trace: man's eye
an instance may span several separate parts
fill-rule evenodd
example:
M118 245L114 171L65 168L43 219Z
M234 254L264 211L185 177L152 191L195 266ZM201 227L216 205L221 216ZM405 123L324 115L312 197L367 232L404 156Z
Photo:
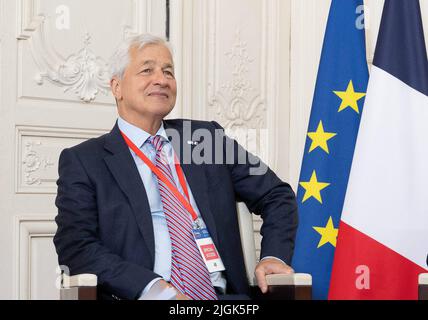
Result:
M165 70L164 73L167 77L169 77L174 78L174 74L170 71Z
M143 69L140 73L142 73L146 74L150 73L152 69L148 68L147 69Z

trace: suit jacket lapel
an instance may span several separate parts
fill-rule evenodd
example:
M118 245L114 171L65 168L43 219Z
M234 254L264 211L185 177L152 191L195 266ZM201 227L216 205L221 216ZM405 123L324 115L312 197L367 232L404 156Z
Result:
M140 175L128 147L122 137L117 124L106 138L105 148L112 153L104 158L109 169L116 180L119 186L128 198L133 210L140 231L150 251L152 258L154 264L155 253L154 234L150 207L144 185L141 180Z
M213 240L218 248L218 239L216 226L213 214L210 207L209 196L207 188L208 184L203 165L194 164L192 160L190 164L182 163L186 152L192 152L194 147L193 145L189 145L187 141L191 139L191 132L183 132L183 122L178 120L168 121L168 120L164 122L164 126L167 133L172 138L170 141L176 153L179 157L182 168L196 203ZM176 130L179 134L169 134L169 130ZM188 154L186 159L191 159ZM180 137L179 141L175 140Z

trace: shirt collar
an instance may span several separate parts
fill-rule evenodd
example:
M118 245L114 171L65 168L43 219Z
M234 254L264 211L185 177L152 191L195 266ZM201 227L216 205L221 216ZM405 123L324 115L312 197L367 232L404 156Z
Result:
M149 133L131 124L119 116L118 119L118 126L121 131L138 147L141 148L148 138L152 137ZM164 128L163 122L162 122L160 127L156 134L162 136L165 140L169 142L169 141L168 137Z

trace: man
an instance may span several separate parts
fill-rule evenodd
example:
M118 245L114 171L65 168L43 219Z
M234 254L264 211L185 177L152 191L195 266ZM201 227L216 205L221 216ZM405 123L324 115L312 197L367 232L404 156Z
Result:
M63 151L59 163L57 232L54 239L60 264L68 267L71 274L92 273L97 274L101 297L109 298L131 299L165 297L167 292L173 292L177 299L216 299L225 294L249 295L237 220L236 200L244 201L252 212L262 215L264 221L261 232L263 236L261 258L254 274L263 293L267 291L265 274L294 272L290 267L297 224L297 210L294 194L289 185L283 182L268 168L261 174L254 170L263 164L226 135L217 123L185 120L164 120L174 107L177 89L171 52L168 43L162 39L146 34L126 40L117 50L112 59L111 89L117 103L119 118L111 133ZM192 141L195 132L205 132L204 141ZM213 161L205 161L210 154Z

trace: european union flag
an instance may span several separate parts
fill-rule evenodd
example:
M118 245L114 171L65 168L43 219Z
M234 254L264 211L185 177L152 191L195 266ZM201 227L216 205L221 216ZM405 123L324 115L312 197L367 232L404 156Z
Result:
M366 56L363 5L363 0L332 0L324 41L309 125L298 190L299 214L299 225L293 262L293 267L296 272L310 273L313 278L313 299L327 299L339 224L358 131L368 82L368 72Z

